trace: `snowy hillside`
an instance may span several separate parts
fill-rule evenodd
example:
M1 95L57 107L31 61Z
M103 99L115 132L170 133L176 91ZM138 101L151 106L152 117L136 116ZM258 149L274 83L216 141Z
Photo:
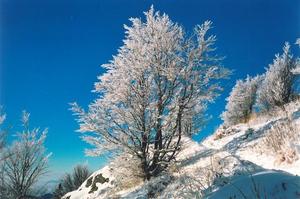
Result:
M279 111L272 117L266 115L257 117L246 124L240 124L227 128L221 127L212 135L199 144L189 138L184 138L183 142L184 144L183 148L177 159L176 164L172 165L168 172L145 183L138 183L129 189L116 189L115 182L114 173L111 168L107 166L96 172L88 179L83 183L79 189L65 195L63 199L133 198L227 198L300 198L300 140L299 142L300 133L299 129L300 123L300 102L286 105L286 112ZM277 134L281 136L279 140L284 147L283 150L275 150L277 146L271 138L270 133L279 132L275 130L281 128L284 124L288 124L289 131L292 131L292 139L288 139L285 135Z

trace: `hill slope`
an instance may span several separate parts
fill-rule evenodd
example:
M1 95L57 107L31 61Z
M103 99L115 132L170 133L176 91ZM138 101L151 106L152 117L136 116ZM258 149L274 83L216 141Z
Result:
M116 189L114 174L113 169L109 165L97 171L88 179L83 183L79 189L65 195L63 199L130 198L232 198L300 198L300 161L299 157L300 151L300 133L299 129L300 123L300 102L286 105L286 111L279 111L272 116L261 116L253 120L246 124L241 124L233 126L227 128L221 127L212 135L199 144L189 138L184 138L183 143L183 149L179 155L176 163L171 167L169 171L145 183L138 183L130 189Z

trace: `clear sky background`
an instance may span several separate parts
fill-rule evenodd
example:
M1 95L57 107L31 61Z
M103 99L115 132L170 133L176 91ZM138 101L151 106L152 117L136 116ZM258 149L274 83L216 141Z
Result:
M121 46L124 35L123 24L129 24L128 17L143 17L143 13L153 4L156 10L167 13L172 20L184 26L186 31L191 31L196 24L200 24L206 20L212 20L214 24L212 33L217 35L217 53L226 57L223 64L235 71L230 80L224 82L225 89L223 95L219 97L215 104L209 107L208 113L213 116L208 126L194 139L199 140L213 131L220 123L219 115L224 110L225 100L237 78L245 78L247 74L254 75L264 72L264 68L273 60L275 53L282 52L283 42L288 41L294 44L297 37L300 37L300 0L163 0L159 1L141 0L69 0L28 0L24 1L16 0L0 0L0 102L8 116L7 123L14 125L16 130L20 124L19 120L21 111L26 108L31 114L32 126L48 127L49 131L46 146L53 154L50 161L50 178L55 178L65 171L69 171L75 164L87 161L92 169L97 169L105 164L105 160L101 158L85 158L83 149L88 146L80 140L79 133L75 132L78 126L69 110L68 103L76 101L81 105L85 107L97 96L91 92L97 76L103 72L100 65L108 62ZM293 54L299 54L297 47L293 45Z

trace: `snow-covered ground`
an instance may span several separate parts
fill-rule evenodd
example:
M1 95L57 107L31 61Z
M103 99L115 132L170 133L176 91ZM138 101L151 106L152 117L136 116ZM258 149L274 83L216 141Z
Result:
M105 198L106 194L105 194L109 188L113 186L112 185L111 183L114 179L113 175L111 174L109 166L105 166L105 167L93 173L78 189L65 195L63 198L68 199L86 199L101 198ZM96 179L100 179L101 180L96 180Z
M217 191L206 197L211 199L230 198L286 198L291 199L296 198L300 198L300 190L299 177L291 174L280 171L266 170L267 171L258 172L251 175L245 175L237 177L230 182L230 184L226 185Z
M281 112L278 117L265 117L257 118L247 124L241 124L228 128L226 134L219 136L220 129L200 143L195 142L189 138L184 138L183 143L183 149L179 155L175 164L170 171L145 183L126 190L116 191L114 183L113 173L108 165L91 176L94 177L100 174L105 178L108 178L107 182L101 183L95 183L98 189L91 193L92 186L87 186L87 181L83 183L79 189L65 195L64 199L132 198L203 198L289 198L300 198L300 157L296 157L293 162L279 161L277 156L264 148L263 141L269 129L278 122L287 119ZM300 126L300 103L294 103L286 107L293 123L296 127ZM299 140L294 141L294 146L298 155L300 154L300 144ZM298 127L294 133L300 135Z

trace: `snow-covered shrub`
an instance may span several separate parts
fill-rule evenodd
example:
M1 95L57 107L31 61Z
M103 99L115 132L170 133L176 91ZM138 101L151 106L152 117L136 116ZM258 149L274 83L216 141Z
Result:
M258 90L257 100L257 104L263 111L268 111L275 107L280 107L287 103L291 100L292 93L292 89L294 77L292 71L296 66L296 62L290 53L290 46L287 42L283 49L283 54L279 55L277 54L272 64L270 64L266 72L265 77L261 85Z
M210 193L214 190L224 186L228 184L230 179L232 175L235 175L237 168L241 166L240 160L233 156L229 156L221 153L220 154L211 156L210 161L208 165L204 167L195 169L195 172L184 176L184 178L176 191L178 194L173 197L168 197L171 198L206 198L205 196Z
M284 162L289 163L287 164L292 164L294 162L298 159L298 155L296 149L294 148L287 148L283 151L280 151L277 155L275 162L276 164L280 164Z
M200 199L202 195L202 192L205 188L200 179L196 176L184 174L182 174L174 179L170 185L168 185L161 195L158 197L159 199L172 198L180 199L189 198L198 198Z
M111 162L110 167L111 172L115 178L114 181L115 188L114 191L118 191L131 188L134 187L143 182L143 172L140 165L141 163L136 157L126 153L123 153L117 157Z
M262 148L267 150L274 154L276 157L276 163L280 163L284 162L291 163L295 161L298 157L297 148L296 150L295 144L299 143L299 135L300 137L299 131L297 127L291 120L287 119L288 120L280 120L278 121L268 130L262 143Z
M166 173L167 174L162 175L158 177L152 181L149 181L147 184L147 194L149 198L154 198L160 195L161 192L169 185L172 180L172 176L171 176Z
M224 125L221 125L217 130L215 134L214 135L214 140L218 140L229 135L231 135L239 132L239 129L233 126L228 127Z
M171 186L167 187L167 188L161 198L176 198L180 199L189 198L203 198L203 196L212 191L215 187L224 186L227 182L227 177L231 175L233 170L234 166L237 165L237 161L235 158L227 156L227 157L222 154L218 155L214 155L208 158L208 164L204 167L197 167L193 169L193 172L188 172L178 176L174 181ZM177 190L172 192L171 190Z
M225 125L235 125L235 124L248 121L253 111L253 105L255 104L256 96L257 89L259 85L263 78L262 76L258 76L253 78L248 77L244 81L242 80L238 80L232 90L229 97L226 99L227 103L225 109L226 107L226 111L222 113L221 117L223 120Z
M131 192L124 197L122 197L128 199L135 198L145 199L154 198L162 198L160 197L168 186L174 179L175 178L168 173L163 172L162 175L152 178L148 181L147 181L140 187L136 190L132 192Z

